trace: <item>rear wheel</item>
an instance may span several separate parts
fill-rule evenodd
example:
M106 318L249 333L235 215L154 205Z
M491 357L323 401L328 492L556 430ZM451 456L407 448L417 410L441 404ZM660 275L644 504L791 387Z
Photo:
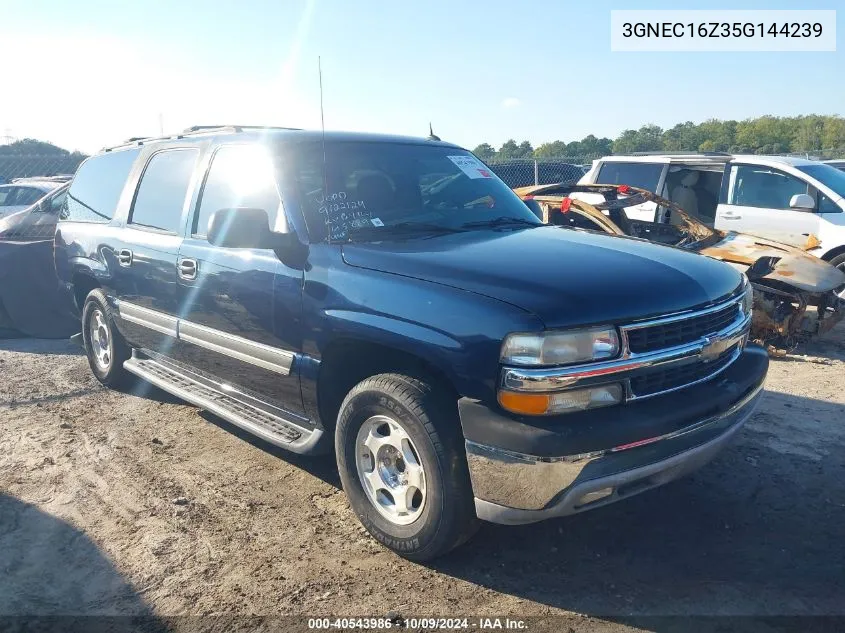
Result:
M123 367L123 362L131 357L131 350L114 324L113 312L101 290L95 289L88 294L84 304L82 318L82 333L89 364L94 375L104 385L111 388L127 385L132 377Z
M365 527L378 541L406 558L421 561L440 556L466 541L475 531L477 524L463 441L454 402L427 380L399 374L382 374L365 379L350 391L340 408L336 430L337 461L344 490L356 515Z

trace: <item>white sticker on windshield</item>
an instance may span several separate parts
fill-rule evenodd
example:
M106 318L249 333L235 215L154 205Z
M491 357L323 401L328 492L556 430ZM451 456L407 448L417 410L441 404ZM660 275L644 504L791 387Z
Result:
M474 157L469 155L456 155L447 157L471 179L488 178L492 178L493 175L487 167L486 167Z
M371 218L371 221L372 225L379 227L383 227L384 223L378 218Z

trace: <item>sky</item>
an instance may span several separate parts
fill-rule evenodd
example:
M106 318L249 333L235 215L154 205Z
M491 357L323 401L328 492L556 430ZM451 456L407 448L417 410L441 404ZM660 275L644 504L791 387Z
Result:
M130 137L176 132L195 124L258 124L320 128L318 61L321 57L325 128L427 136L429 121L439 137L471 148L485 141L497 147L510 138L533 143L579 140L587 134L614 138L623 130L651 123L666 127L688 120L741 119L762 115L845 114L845 45L831 53L623 53L610 51L610 9L678 9L679 2L642 0L577 2L562 0L428 0L424 2L373 0L121 0L0 0L0 58L6 76L0 98L0 136L39 138L72 150L92 152ZM688 2L682 8L836 9L841 0ZM837 33L842 33L845 8L837 14Z

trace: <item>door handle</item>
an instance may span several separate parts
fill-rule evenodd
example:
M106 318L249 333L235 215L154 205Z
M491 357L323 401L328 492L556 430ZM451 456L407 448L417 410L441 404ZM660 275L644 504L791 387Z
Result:
M721 217L727 220L731 220L742 219L742 215L741 214L731 213L723 213Z
M185 258L187 259L181 259L178 264L178 273L181 278L191 280L196 278L197 274L197 264L196 260Z
M131 250L125 249L120 249L117 254L118 261L120 266L127 267L131 265L133 260L133 254Z

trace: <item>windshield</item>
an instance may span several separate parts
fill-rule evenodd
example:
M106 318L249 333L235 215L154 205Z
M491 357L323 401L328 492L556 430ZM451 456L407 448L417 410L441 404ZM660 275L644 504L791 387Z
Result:
M325 156L321 144L310 144L298 147L285 172L286 177L293 177L301 199L312 240L345 240L358 234L374 239L401 231L405 234L445 232L542 224L521 200L479 160L465 150L434 145L373 142L336 142L325 145Z
M825 164L820 164L816 165L810 165L798 166L797 169L809 175L834 191L838 196L845 197L845 172Z

